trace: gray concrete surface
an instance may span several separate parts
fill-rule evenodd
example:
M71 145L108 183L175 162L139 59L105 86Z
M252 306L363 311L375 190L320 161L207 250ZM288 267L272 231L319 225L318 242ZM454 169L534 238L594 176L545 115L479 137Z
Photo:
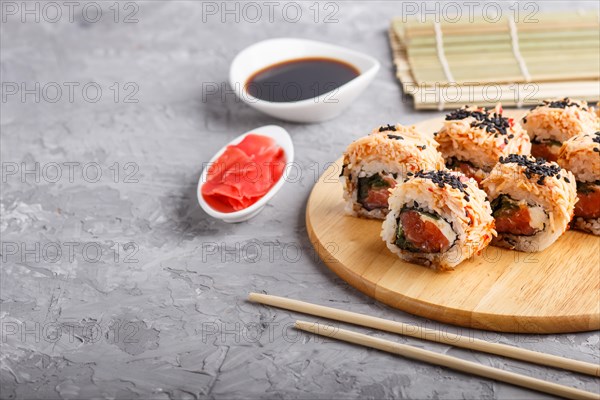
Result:
M296 314L249 304L244 300L248 291L264 291L441 329L597 363L600 359L599 332L557 335L496 334L446 326L388 308L359 293L331 273L311 250L304 223L305 202L316 177L351 141L382 122L414 123L438 114L414 112L395 84L385 31L390 17L402 13L399 2L301 2L302 16L295 22L295 5L257 3L263 12L261 18L238 2L241 18L236 24L233 14L223 14L224 3L181 1L110 2L57 4L62 16L44 2L26 3L33 14L24 12L25 3L6 1L2 3L1 60L2 254L0 312L2 327L0 389L1 398L339 398L526 399L547 397L525 390L341 343L319 340L289 328ZM237 52L258 40L284 36L320 39L371 54L382 62L382 70L363 96L341 117L320 125L283 124L251 109L225 90L229 64ZM260 215L244 224L228 225L210 218L196 204L196 183L204 162L227 141L250 128L278 122L291 132L302 173L300 181L287 184ZM600 392L598 379L410 339L399 341L587 390ZM598 2L570 2L541 7L595 8ZM273 7L273 22L269 21L268 6ZM323 22L331 12L336 21ZM98 6L103 14L96 22Z

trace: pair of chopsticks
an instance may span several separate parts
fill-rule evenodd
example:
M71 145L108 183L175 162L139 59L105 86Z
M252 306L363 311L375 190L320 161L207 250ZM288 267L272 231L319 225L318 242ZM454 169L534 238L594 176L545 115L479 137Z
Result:
M600 377L600 365L575 360L506 345L458 335L448 335L444 332L366 315L277 296L255 293L249 293L248 301L254 302L311 315L427 340L530 362ZM487 366L446 355L410 346L323 324L297 320L295 325L297 329L332 338L404 356L413 359L437 365L558 396L576 399L600 399L600 395L570 387Z

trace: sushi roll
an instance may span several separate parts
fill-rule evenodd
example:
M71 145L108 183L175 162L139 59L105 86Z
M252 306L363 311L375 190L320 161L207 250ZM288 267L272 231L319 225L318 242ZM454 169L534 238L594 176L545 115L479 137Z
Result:
M578 229L596 235L600 235L600 132L596 132L592 134L585 134L576 136L568 140L562 145L557 162L562 167L572 172L576 179L578 202L575 204L573 226Z
M427 266L437 270L451 270L464 260L478 253L488 245L495 234L494 225L490 205L485 198L485 194L478 186L475 180L455 171L439 170L437 171L419 171L412 177L399 184L392 192L388 202L390 210L382 226L381 236L389 249L403 260Z
M577 200L575 179L572 173L563 169L556 163L521 155L510 155L502 158L486 179L481 183L490 201L498 235L491 244L526 252L542 251L556 241L566 230L573 214L574 207Z
M522 120L523 126L529 134L532 144L531 154L537 158L541 157L550 161L556 161L563 142L576 135L594 132L600 130L599 119L594 110L589 108L585 101L579 101L568 98L553 100L544 100L542 104L532 108Z
M398 179L402 180L410 172L414 172L425 168L430 169L443 168L444 162L440 153L436 150L437 144L431 138L422 136L412 127L405 127L399 124L378 127L369 135L359 139L350 144L344 153L342 173L340 177L344 190L344 198L346 202L346 212L350 215L368 218L384 219L388 209L389 189L394 188Z
M484 179L501 157L510 154L529 154L531 149L529 137L519 123L510 118L503 117L502 109L499 104L493 112L480 108L465 106L447 115L443 126L434 136L439 145L439 149L446 160L447 168L459 171L479 182Z

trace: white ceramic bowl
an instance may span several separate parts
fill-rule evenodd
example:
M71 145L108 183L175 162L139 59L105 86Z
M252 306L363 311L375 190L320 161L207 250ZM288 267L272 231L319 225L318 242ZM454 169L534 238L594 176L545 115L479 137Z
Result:
M203 170L198 183L197 192L198 201L203 210L212 217L217 218L229 223L241 222L249 219L260 213L269 200L279 191L287 179L289 172L289 166L294 160L294 149L292 141L287 131L280 126L272 125L268 125L251 130L239 136L220 149L211 159L209 163L214 163L223 153L227 146L237 144L241 142L245 136L252 133L269 137L273 139L284 151L286 158L286 167L282 176L276 184L261 198L257 202L242 210L229 213L220 212L214 209L206 202L201 193L201 187L206 181L206 177L208 170L207 166Z
M364 90L373 79L380 68L379 62L372 57L349 49L325 43L310 40L289 38L280 38L267 40L257 43L245 49L236 56L231 65L230 72L230 84L239 98L254 108L274 117L295 122L319 122L336 117L354 101ZM294 102L271 102L258 99L248 94L244 87L250 77L256 72L271 65L284 61L307 57L326 57L344 61L354 66L360 71L360 75L337 89L335 93L327 93L318 97Z

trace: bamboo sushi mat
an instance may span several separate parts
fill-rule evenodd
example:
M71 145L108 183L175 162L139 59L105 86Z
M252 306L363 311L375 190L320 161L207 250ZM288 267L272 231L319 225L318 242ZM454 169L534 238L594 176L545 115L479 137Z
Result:
M540 103L541 99L570 97L595 102L600 101L600 21L598 13L562 13L558 14L537 14L534 21L521 20L516 22L511 18L505 18L495 23L483 20L434 22L429 15L426 21L393 19L389 34L397 77L400 81L405 94L413 96L415 109L451 109L467 104L475 104L489 107L499 102L507 106L520 106Z

